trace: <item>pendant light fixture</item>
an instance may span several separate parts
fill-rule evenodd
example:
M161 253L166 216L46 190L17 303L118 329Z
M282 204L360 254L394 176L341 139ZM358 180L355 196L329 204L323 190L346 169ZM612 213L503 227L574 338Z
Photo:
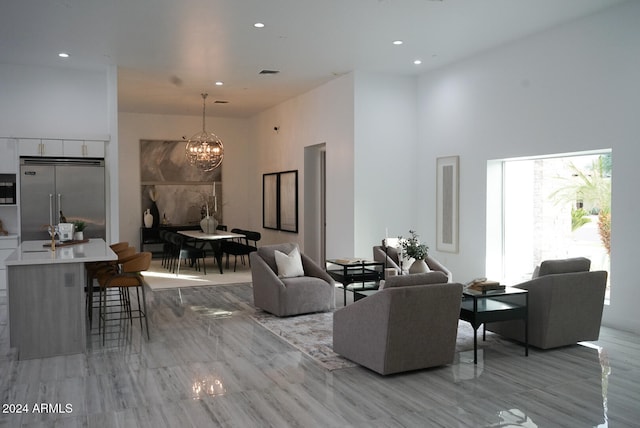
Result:
M202 131L194 135L187 141L185 154L189 164L198 168L204 171L210 171L220 166L223 160L224 154L223 142L213 133L206 132L205 123L205 105L208 94L202 92L203 106L202 120L203 124Z

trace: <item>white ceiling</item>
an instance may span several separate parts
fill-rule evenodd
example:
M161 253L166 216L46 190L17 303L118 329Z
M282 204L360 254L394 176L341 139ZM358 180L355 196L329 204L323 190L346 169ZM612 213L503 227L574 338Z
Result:
M246 117L320 85L342 74L357 70L411 75L420 73L619 3L624 0L57 0L4 0L0 10L0 62L81 68L93 68L111 64L118 65L119 110L128 112L199 115L202 107L201 92L208 92L207 113L213 116ZM265 69L281 71L275 75L259 75ZM67 59L57 58L61 50L72 55ZM264 22L265 28L255 29L254 22ZM396 47L391 42L402 39L405 43ZM413 64L414 58L424 61L419 67ZM225 100L229 104L213 104L214 100ZM224 82L224 86L214 86L217 80Z

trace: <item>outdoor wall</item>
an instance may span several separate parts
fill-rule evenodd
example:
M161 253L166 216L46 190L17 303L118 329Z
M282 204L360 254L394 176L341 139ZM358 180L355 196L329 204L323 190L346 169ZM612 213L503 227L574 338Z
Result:
M143 211L141 205L140 182L140 157L139 144L140 139L159 140L182 140L183 136L190 136L202 129L202 116L186 116L119 113L119 139L120 239L125 240L138 247L140 228L143 224ZM251 174L247 173L250 160L248 133L248 119L206 118L206 126L209 131L216 133L224 142L225 154L222 169L223 200L218 202L223 208L223 221L230 227L247 228L251 223L251 219L255 214L247 209L249 198L248 190Z
M633 256L640 238L636 219L640 204L634 184L640 182L638 137L640 129L637 113L640 109L640 85L636 82L640 71L640 57L637 52L640 35L640 2L628 2L619 6L421 76L419 82L419 109L421 176L425 182L435 176L435 161L438 156L460 155L460 251L456 254L434 252L435 256L453 272L455 280L466 281L485 274L485 259L496 255L487 253L486 211L487 190L487 162L493 159L566 153L611 148L613 163L612 216L611 304L605 308L604 324L640 332L640 315L635 307L640 298L640 286ZM428 241L435 242L435 198L419 199L420 223L417 227L428 231Z

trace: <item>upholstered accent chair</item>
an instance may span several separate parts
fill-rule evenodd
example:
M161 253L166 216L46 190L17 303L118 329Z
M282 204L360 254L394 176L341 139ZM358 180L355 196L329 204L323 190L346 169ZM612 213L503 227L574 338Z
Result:
M304 254L300 253L303 272L303 276L284 277L278 268L275 251L287 254L298 248L297 244L288 243L273 245L268 245L260 247L249 255L252 274L254 305L279 317L332 310L335 308L335 284L332 278L310 258Z
M607 271L590 271L590 260L581 257L559 260L548 260L541 263L534 273L534 278L514 287L528 290L528 312L529 344L542 349L547 349L576 344L576 342L598 340L603 310L607 277ZM486 324L486 329L511 339L524 342L523 331L521 321L505 321Z
M463 285L458 283L446 283L446 276L440 272L388 277L383 289L334 312L333 339L333 348L335 352L351 360L380 374L384 375L450 364L454 359Z
M390 240L383 240L382 245L374 246L373 249L373 257L375 261L385 263L385 268L395 268L400 274L401 272L399 257L399 253L394 240L388 239ZM424 259L431 271L439 271L444 273L448 278L447 282L453 282L453 277L450 271L433 257L428 256ZM386 241L389 241L388 246Z

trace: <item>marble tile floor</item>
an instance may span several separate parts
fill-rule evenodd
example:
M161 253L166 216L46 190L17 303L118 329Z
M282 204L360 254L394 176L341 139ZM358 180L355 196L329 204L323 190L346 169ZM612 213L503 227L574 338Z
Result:
M478 366L472 363L472 351L459 352L453 365L384 377L360 367L328 371L253 321L247 315L253 310L250 285L202 287L148 292L151 338L148 342L136 323L113 329L104 346L94 330L90 336L90 351L80 355L20 361L9 347L6 297L0 297L0 427L268 427L590 427L594 426L629 427L640 425L640 336L603 327L599 342L547 351L531 349L529 357L524 357L521 345L510 342L480 348ZM26 405L30 413L16 414L16 406Z

